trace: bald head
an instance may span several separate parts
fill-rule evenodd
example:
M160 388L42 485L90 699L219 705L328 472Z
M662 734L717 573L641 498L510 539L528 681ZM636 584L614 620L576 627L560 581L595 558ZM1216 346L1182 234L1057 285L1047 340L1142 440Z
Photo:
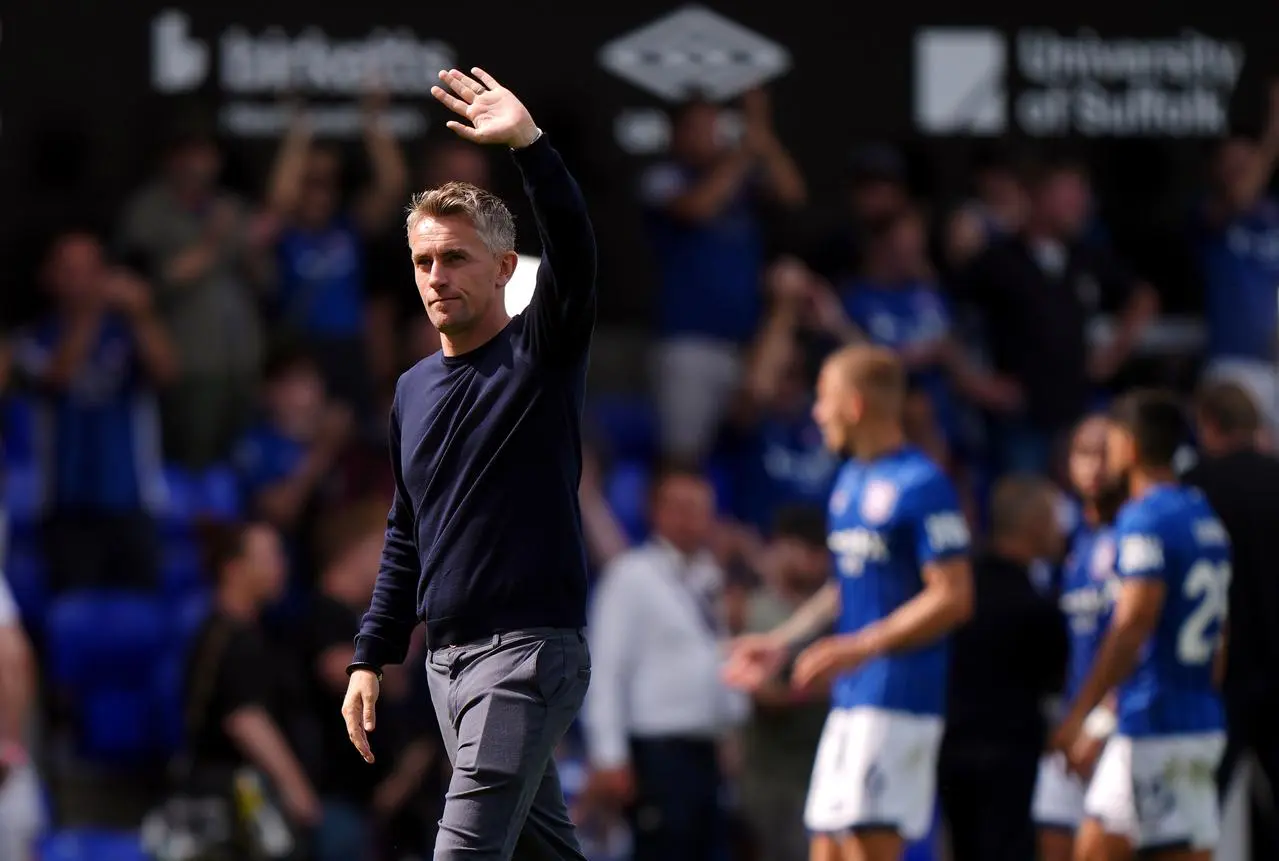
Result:
M1035 475L1014 475L1003 479L996 485L991 502L991 540L996 550L1006 556L1028 563L1036 559L1052 558L1060 553L1062 539L1057 517L1057 494L1053 485L1045 478Z

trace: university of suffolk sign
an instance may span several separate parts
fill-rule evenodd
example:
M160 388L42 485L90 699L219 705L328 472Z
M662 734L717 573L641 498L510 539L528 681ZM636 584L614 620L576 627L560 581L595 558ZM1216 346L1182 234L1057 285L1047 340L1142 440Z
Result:
M913 89L914 119L917 130L930 135L999 135L1017 131L1031 137L1189 138L1219 136L1229 130L1229 106L1244 67L1246 51L1242 43L1188 28L1170 36L1122 34L1104 37L1090 28L1071 32L1027 27L1007 34L989 28L932 28L920 30L914 38Z

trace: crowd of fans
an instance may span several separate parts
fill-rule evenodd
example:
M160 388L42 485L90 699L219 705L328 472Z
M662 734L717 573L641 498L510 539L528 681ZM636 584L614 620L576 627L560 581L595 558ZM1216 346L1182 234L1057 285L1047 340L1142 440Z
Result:
M723 637L773 627L828 578L822 509L838 460L824 448L810 414L814 370L834 347L861 338L896 349L910 370L909 435L953 474L973 523L1006 528L986 489L1011 472L1060 479L1067 433L1087 413L1133 381L1169 383L1192 356L1149 362L1140 349L1159 312L1159 289L1128 268L1097 214L1086 163L992 149L954 200L914 200L899 156L887 146L859 149L843 217L828 231L778 242L769 230L798 216L822 167L792 160L762 92L743 100L741 136L725 137L722 106L693 100L675 113L670 158L643 171L639 185L656 270L652 390L639 396L592 392L581 510L598 582L590 634L597 667L582 726L564 752L564 781L594 855L703 859L724 850L763 861L805 858L799 812L825 705L766 690L752 708L719 684L716 654ZM417 649L402 668L388 668L372 767L353 751L337 716L359 619L372 591L390 487L384 420L397 374L440 346L412 290L400 216L411 190L455 179L490 185L488 153L442 140L416 165L378 123L379 102L369 100L362 172L345 153L313 138L300 109L257 196L245 199L219 184L223 152L211 136L181 135L107 231L75 225L52 237L37 274L44 310L8 329L0 370L8 401L5 440L13 521L7 576L46 679L37 744L11 720L1 727L8 772L38 766L49 785L86 767L84 752L55 757L60 740L85 733L85 699L52 683L59 607L86 595L153 594L175 609L194 595L207 610L190 628L173 695L187 711L184 748L198 767L264 773L288 825L317 860L427 857L445 776ZM1200 253L1206 327L1205 374L1241 384L1269 418L1277 411L1274 292L1279 282L1279 203L1266 195L1279 149L1279 91L1262 139L1231 138L1216 148L1203 198L1187 209L1187 239ZM689 755L684 774L646 772L644 738L723 737L713 756ZM139 756L115 765L111 791L156 800L134 777L159 764ZM53 792L52 817L64 824L94 820ZM1103 338L1091 326L1100 316L1113 322Z

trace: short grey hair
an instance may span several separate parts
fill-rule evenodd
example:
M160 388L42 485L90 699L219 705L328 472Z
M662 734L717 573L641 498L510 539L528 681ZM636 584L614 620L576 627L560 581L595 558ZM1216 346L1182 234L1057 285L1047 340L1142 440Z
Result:
M406 229L411 234L421 219L460 215L469 219L487 248L497 255L515 250L516 231L513 216L503 201L494 194L469 183L453 181L414 195L406 220Z

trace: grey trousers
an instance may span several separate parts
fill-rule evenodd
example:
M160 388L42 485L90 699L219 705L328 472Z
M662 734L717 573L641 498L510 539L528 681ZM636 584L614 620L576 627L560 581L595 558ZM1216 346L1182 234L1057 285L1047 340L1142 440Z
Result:
M453 770L434 852L434 861L508 861L513 858L535 861L585 861L562 794L553 754L582 705L590 679L590 658L585 638L581 631L549 628L508 632L480 642L429 651L426 666L431 696Z

